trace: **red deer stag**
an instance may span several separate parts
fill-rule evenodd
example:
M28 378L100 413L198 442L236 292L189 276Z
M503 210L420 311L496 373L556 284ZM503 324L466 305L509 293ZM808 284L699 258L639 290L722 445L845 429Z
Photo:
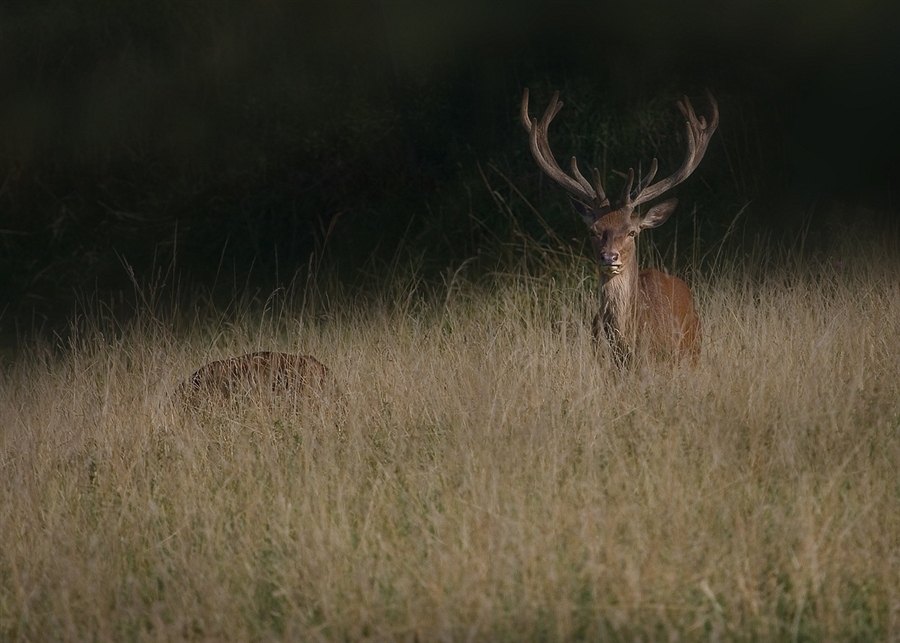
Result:
M629 169L627 181L619 200L613 205L605 194L598 169L593 170L593 186L579 171L575 157L571 158L571 174L564 172L555 160L548 141L548 127L563 105L557 91L540 120L531 120L528 107L529 91L525 89L521 107L521 120L530 137L530 149L540 169L569 193L573 204L589 228L590 239L600 273L600 308L593 320L592 333L596 342L606 337L619 364L628 362L634 354L652 353L658 356L677 359L688 357L696 363L700 350L700 324L688 286L678 278L653 269L638 270L636 239L642 230L659 226L667 220L677 205L677 199L669 199L655 205L642 215L635 213L636 207L658 197L687 178L699 165L718 123L718 108L715 99L707 92L712 108L712 117L709 123L702 117L697 117L687 97L677 103L686 120L687 153L681 167L666 179L652 183L658 167L656 158L652 160L648 173L634 186L634 169Z
M263 399L269 396L297 404L309 402L327 395L336 394L337 385L325 366L312 356L270 352L256 352L226 359L210 362L195 372L182 386L182 393L190 406L196 407L205 403L232 402Z

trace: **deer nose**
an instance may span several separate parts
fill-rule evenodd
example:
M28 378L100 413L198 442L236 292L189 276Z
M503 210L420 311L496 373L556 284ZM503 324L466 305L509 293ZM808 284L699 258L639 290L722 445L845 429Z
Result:
M615 252L601 252L600 254L601 262L605 265L612 265L617 263L619 258L619 254Z

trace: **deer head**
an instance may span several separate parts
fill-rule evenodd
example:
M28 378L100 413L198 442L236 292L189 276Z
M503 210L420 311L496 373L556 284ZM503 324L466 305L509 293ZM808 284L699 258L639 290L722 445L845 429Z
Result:
M642 230L659 226L667 220L677 205L677 199L670 199L655 206L642 216L635 215L635 207L658 197L683 181L696 169L703 157L711 137L718 124L718 105L711 94L707 92L713 113L709 124L704 117L697 117L687 96L676 104L686 119L687 153L681 167L666 179L652 183L658 169L657 158L652 160L648 173L634 186L634 168L629 169L627 182L617 202L611 203L604 190L599 170L593 169L593 185L580 173L575 156L571 156L570 167L571 175L563 171L555 160L548 141L548 127L563 106L556 91L540 120L531 120L528 109L529 91L525 88L521 108L521 121L529 135L532 154L542 170L569 193L573 204L588 227L597 262L603 275L614 276L634 258L636 237Z

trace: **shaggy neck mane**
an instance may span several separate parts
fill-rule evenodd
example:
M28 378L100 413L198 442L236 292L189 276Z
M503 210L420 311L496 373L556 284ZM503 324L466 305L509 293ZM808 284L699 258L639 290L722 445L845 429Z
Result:
M599 314L605 334L610 343L627 352L632 352L635 346L636 332L637 298L638 278L637 261L633 261L628 263L618 275L613 276L601 275L600 290L600 309Z

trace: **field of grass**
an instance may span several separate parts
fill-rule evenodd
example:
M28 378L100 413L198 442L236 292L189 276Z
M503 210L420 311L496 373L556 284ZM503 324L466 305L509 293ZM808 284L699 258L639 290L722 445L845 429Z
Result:
M368 299L312 288L255 306L168 315L151 311L123 325L101 312L88 314L65 349L35 344L0 372L0 639L5 640L463 640L773 640L898 640L900 630L900 271L895 237L841 247L848 254L799 259L799 252L765 252L691 277L704 326L703 357L696 369L647 364L620 372L589 340L594 284L591 268L576 259L472 282L450 275L442 290L399 275ZM250 405L197 415L184 412L171 394L192 371L208 360L264 348L313 354L328 365L345 390L344 410Z

